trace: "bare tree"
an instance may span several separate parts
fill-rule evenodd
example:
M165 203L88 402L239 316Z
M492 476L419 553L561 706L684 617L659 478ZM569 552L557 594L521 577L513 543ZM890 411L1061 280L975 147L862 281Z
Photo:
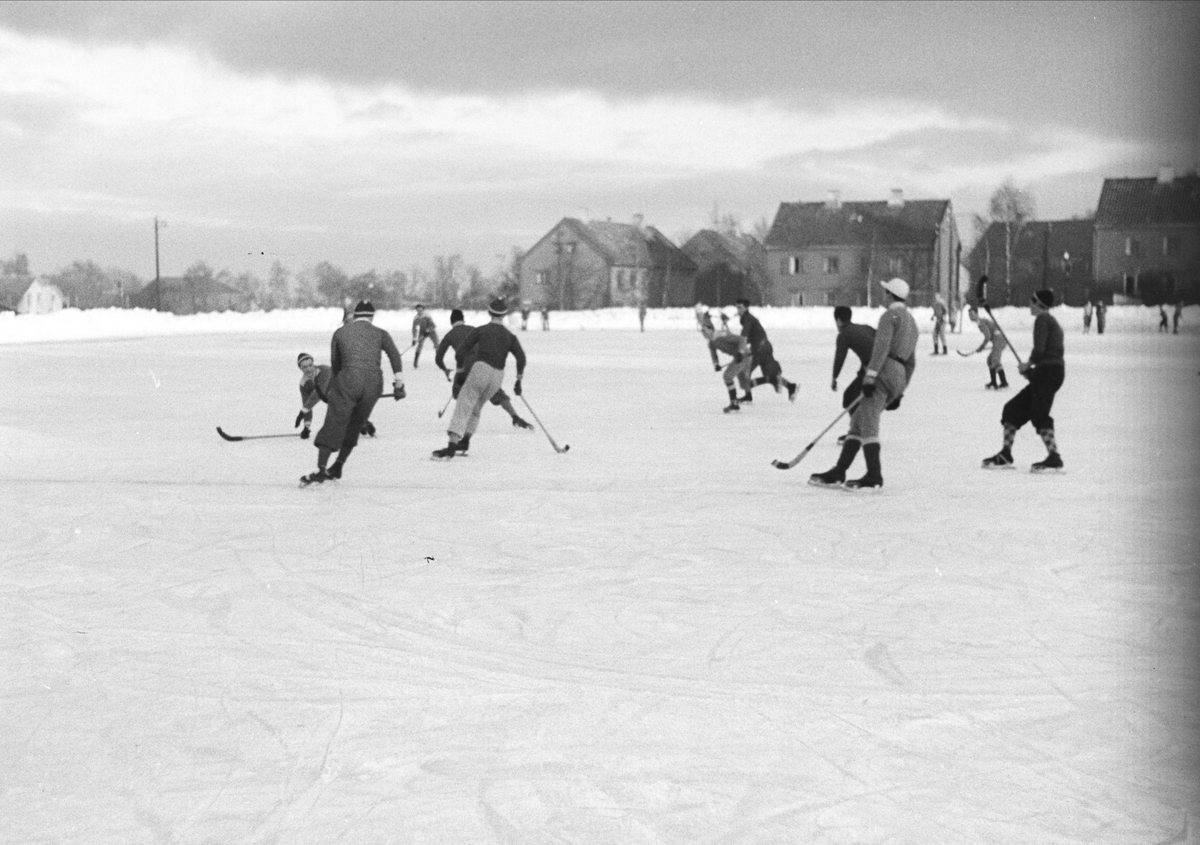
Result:
M1008 178L993 194L989 202L989 214L991 221L1003 224L1005 243L1005 302L1010 304L1012 289L1012 265L1013 247L1025 225L1032 220L1035 214L1034 200L1031 194L1018 188Z

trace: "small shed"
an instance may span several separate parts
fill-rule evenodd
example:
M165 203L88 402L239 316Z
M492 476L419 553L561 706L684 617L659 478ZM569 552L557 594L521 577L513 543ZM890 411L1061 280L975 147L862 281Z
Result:
M34 280L29 286L18 302L16 309L18 314L46 314L61 310L64 306L64 297L62 292L56 285L40 280Z

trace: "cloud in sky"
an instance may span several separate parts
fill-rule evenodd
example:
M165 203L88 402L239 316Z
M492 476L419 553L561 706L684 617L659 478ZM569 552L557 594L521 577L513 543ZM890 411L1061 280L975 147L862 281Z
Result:
M86 218L107 219L113 232L161 213L194 230L252 230L258 240L317 233L328 238L289 239L289 249L314 251L297 260L345 262L350 270L426 261L433 251L463 252L474 261L529 242L582 204L627 216L640 209L665 232L703 225L712 203L687 205L707 179L726 193L725 205L754 204L740 213L747 219L772 214L776 203L839 188L845 198L877 198L900 186L911 196L945 196L989 190L1010 175L1027 182L1101 170L1141 154L1139 144L1070 127L1023 127L992 115L949 108L930 98L896 96L733 98L691 93L622 93L582 87L470 92L418 89L398 81L360 81L237 70L205 51L157 42L76 41L0 28L0 214L5 220L32 213L48 228L61 216L77 227ZM64 263L83 256L120 264L123 253L115 242L112 256L60 255L46 261ZM674 201L663 194L672 186L692 185ZM510 240L489 242L482 232Z

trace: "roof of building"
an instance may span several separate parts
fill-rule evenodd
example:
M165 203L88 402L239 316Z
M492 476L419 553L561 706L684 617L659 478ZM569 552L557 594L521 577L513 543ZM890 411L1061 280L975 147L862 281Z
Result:
M859 202L842 202L836 205L824 202L781 203L766 241L767 247L792 248L844 245L867 245L873 242L882 245L932 245L950 207L950 200L907 200L895 207L887 201Z
M750 263L754 249L762 246L753 236L742 234L730 234L711 229L704 229L695 234L682 246L682 251L695 259L698 253L707 248L723 253L732 264L744 266Z
M1104 181L1096 214L1096 227L1109 227L1200 224L1200 177L1195 172L1179 177L1161 180L1155 177L1139 178L1111 178Z
M620 266L672 266L680 270L694 269L695 265L686 254L654 227L608 221L581 221L575 218L564 218L560 224L568 227L606 258L610 264Z

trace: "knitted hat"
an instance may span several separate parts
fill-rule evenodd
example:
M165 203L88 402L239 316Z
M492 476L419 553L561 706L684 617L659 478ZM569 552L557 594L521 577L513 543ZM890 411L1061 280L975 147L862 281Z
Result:
M741 305L747 308L750 306L750 301L745 298L740 298L736 300L736 305Z
M425 307L423 304L417 304L414 308L418 311L423 311Z
M907 282L900 278L896 277L881 283L881 287L886 291L901 300L906 300L910 292L909 286Z
M297 360L297 367L303 367L306 360L309 362L313 362L313 356L307 353L302 352L298 355Z
M1055 301L1055 295L1053 291L1049 289L1044 289L1034 293L1031 298L1031 304L1047 309L1053 308Z
M508 311L507 303L502 297L498 297L493 299L488 308L488 313L493 316L505 316Z
M375 313L375 307L368 301L363 300L363 301L358 302L354 309L354 317L373 317Z
M451 324L465 321L464 320L464 315L462 310L456 308L451 311L450 316L450 320Z

